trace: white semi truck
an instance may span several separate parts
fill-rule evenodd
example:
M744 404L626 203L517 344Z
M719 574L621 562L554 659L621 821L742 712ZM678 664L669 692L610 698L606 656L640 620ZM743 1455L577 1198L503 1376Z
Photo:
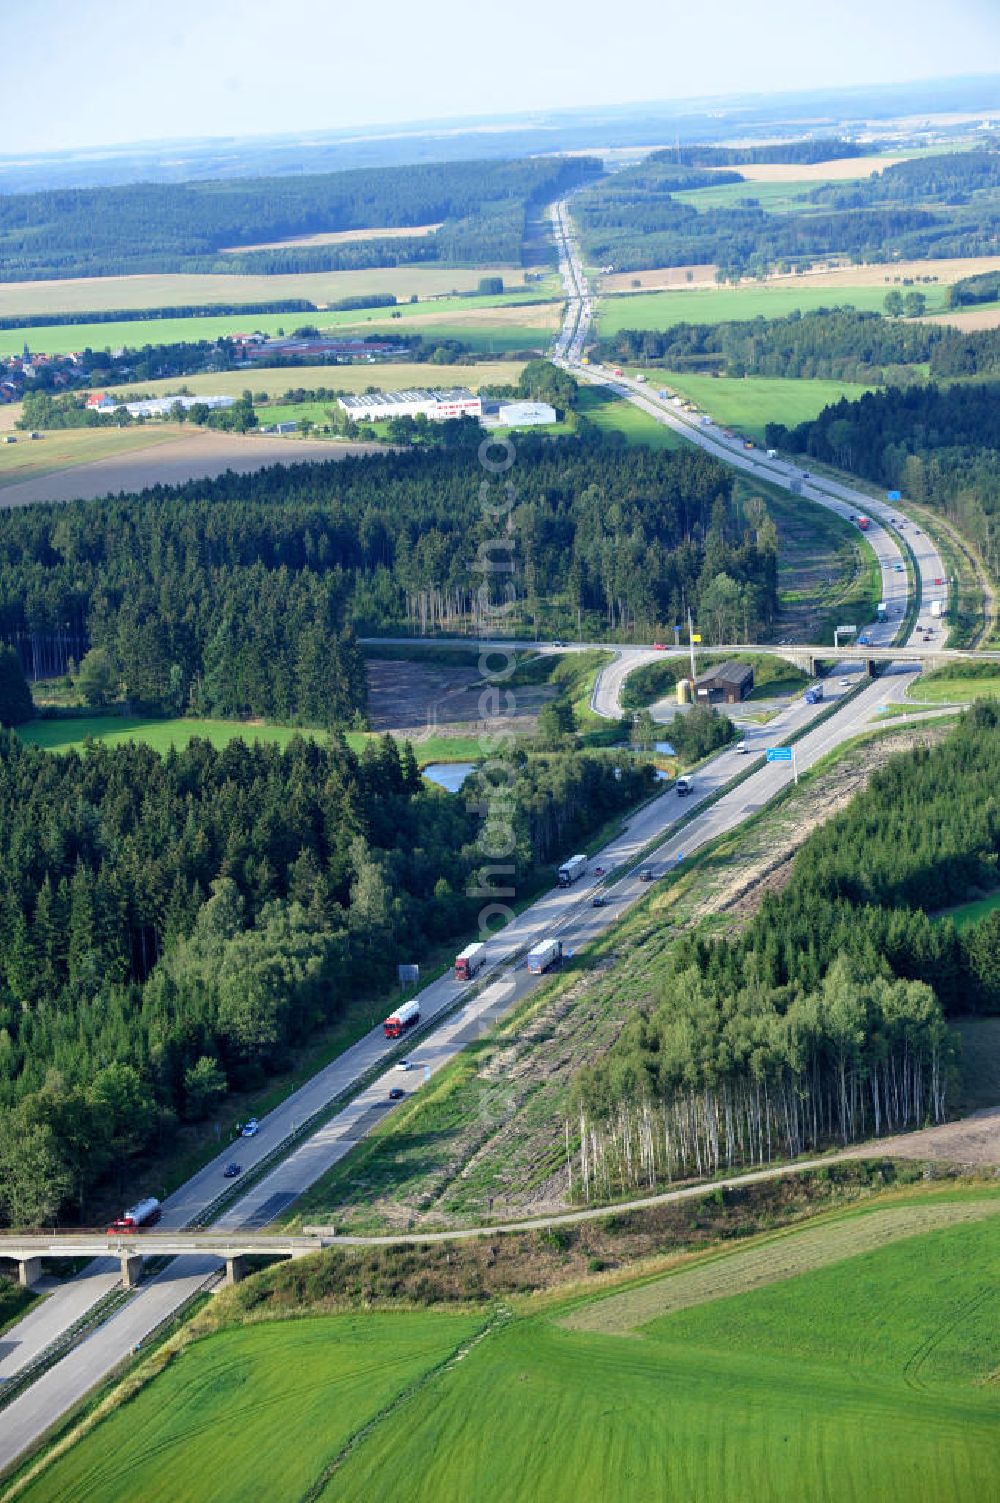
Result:
M568 887L586 873L588 860L586 854L579 853L574 855L566 862L557 869L558 883L560 887Z
M529 951L527 958L527 968L531 974L542 974L562 958L562 941L555 939L549 939L538 944Z

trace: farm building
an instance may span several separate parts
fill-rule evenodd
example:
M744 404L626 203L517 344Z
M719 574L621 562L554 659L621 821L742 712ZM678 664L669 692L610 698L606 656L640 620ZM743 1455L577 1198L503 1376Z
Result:
M556 409L549 404L536 401L519 401L499 405L499 420L501 424L514 427L523 427L555 423L557 419Z
M399 391L375 392L338 398L338 405L355 421L376 421L406 416L415 417L422 415L437 421L468 416L479 420L482 416L482 400L466 388L436 389L419 388Z
M704 703L739 703L751 693L754 685L754 673L751 665L734 660L713 667L695 680L695 692L697 701Z

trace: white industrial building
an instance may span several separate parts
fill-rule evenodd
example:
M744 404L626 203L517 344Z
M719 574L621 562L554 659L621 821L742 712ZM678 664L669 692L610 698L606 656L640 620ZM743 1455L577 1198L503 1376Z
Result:
M466 388L445 389L415 389L359 394L338 398L338 405L355 421L377 421L404 416L413 418L422 415L430 419L440 421L468 416L479 420L482 416L482 400Z
M236 399L232 396L177 396L140 400L123 404L132 417L169 417L178 405L186 411L197 405L203 405L212 410L229 408L234 405Z
M516 427L522 427L550 424L557 422L557 414L555 408L547 403L535 401L518 401L500 405L498 417L501 425Z

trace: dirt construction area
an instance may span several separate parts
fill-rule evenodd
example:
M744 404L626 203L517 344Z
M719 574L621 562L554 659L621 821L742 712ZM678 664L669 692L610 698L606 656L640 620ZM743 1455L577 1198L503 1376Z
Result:
M441 731L475 734L480 718L480 698L483 686L482 675L476 666L476 653L469 653L469 667L419 663L414 661L370 660L367 665L369 689L369 716L373 730L406 732L409 738L416 741ZM491 716L491 729L516 728L526 730L542 706L556 692L548 686L518 687L513 715L498 720Z

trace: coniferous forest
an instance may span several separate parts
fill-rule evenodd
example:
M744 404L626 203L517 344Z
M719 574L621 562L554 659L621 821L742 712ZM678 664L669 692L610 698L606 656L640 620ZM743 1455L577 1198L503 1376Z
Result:
M128 700L169 709L229 716L257 715L300 723L344 725L365 714L365 672L354 634L475 626L484 563L496 532L479 500L478 424L456 423L458 447L267 469L107 500L0 512L0 639L16 649L29 676L60 673L93 646L108 652ZM541 599L561 601L567 618L603 633L652 632L657 622L680 619L724 579L748 631L769 623L776 609L776 535L767 518L748 536L732 509L730 480L721 466L706 456L619 449L598 438L592 442L521 440L517 452L516 503L510 521L516 570L493 576L494 597L513 603L506 625L529 625Z
M480 809L489 791L474 777L460 799L423 782L410 749L385 736L356 757L339 737L326 747L298 738L286 749L234 741L222 751L201 740L163 757L141 744L54 757L0 730L0 1215L13 1222L45 1224L64 1214L84 1215L92 1187L151 1147L168 1145L178 1122L206 1117L230 1088L258 1085L319 1027L340 1017L348 1003L386 991L399 961L421 962L434 945L469 937L483 900L467 894L485 860ZM626 756L513 753L504 787L512 797L514 891L529 891L539 874L652 789L653 769Z

